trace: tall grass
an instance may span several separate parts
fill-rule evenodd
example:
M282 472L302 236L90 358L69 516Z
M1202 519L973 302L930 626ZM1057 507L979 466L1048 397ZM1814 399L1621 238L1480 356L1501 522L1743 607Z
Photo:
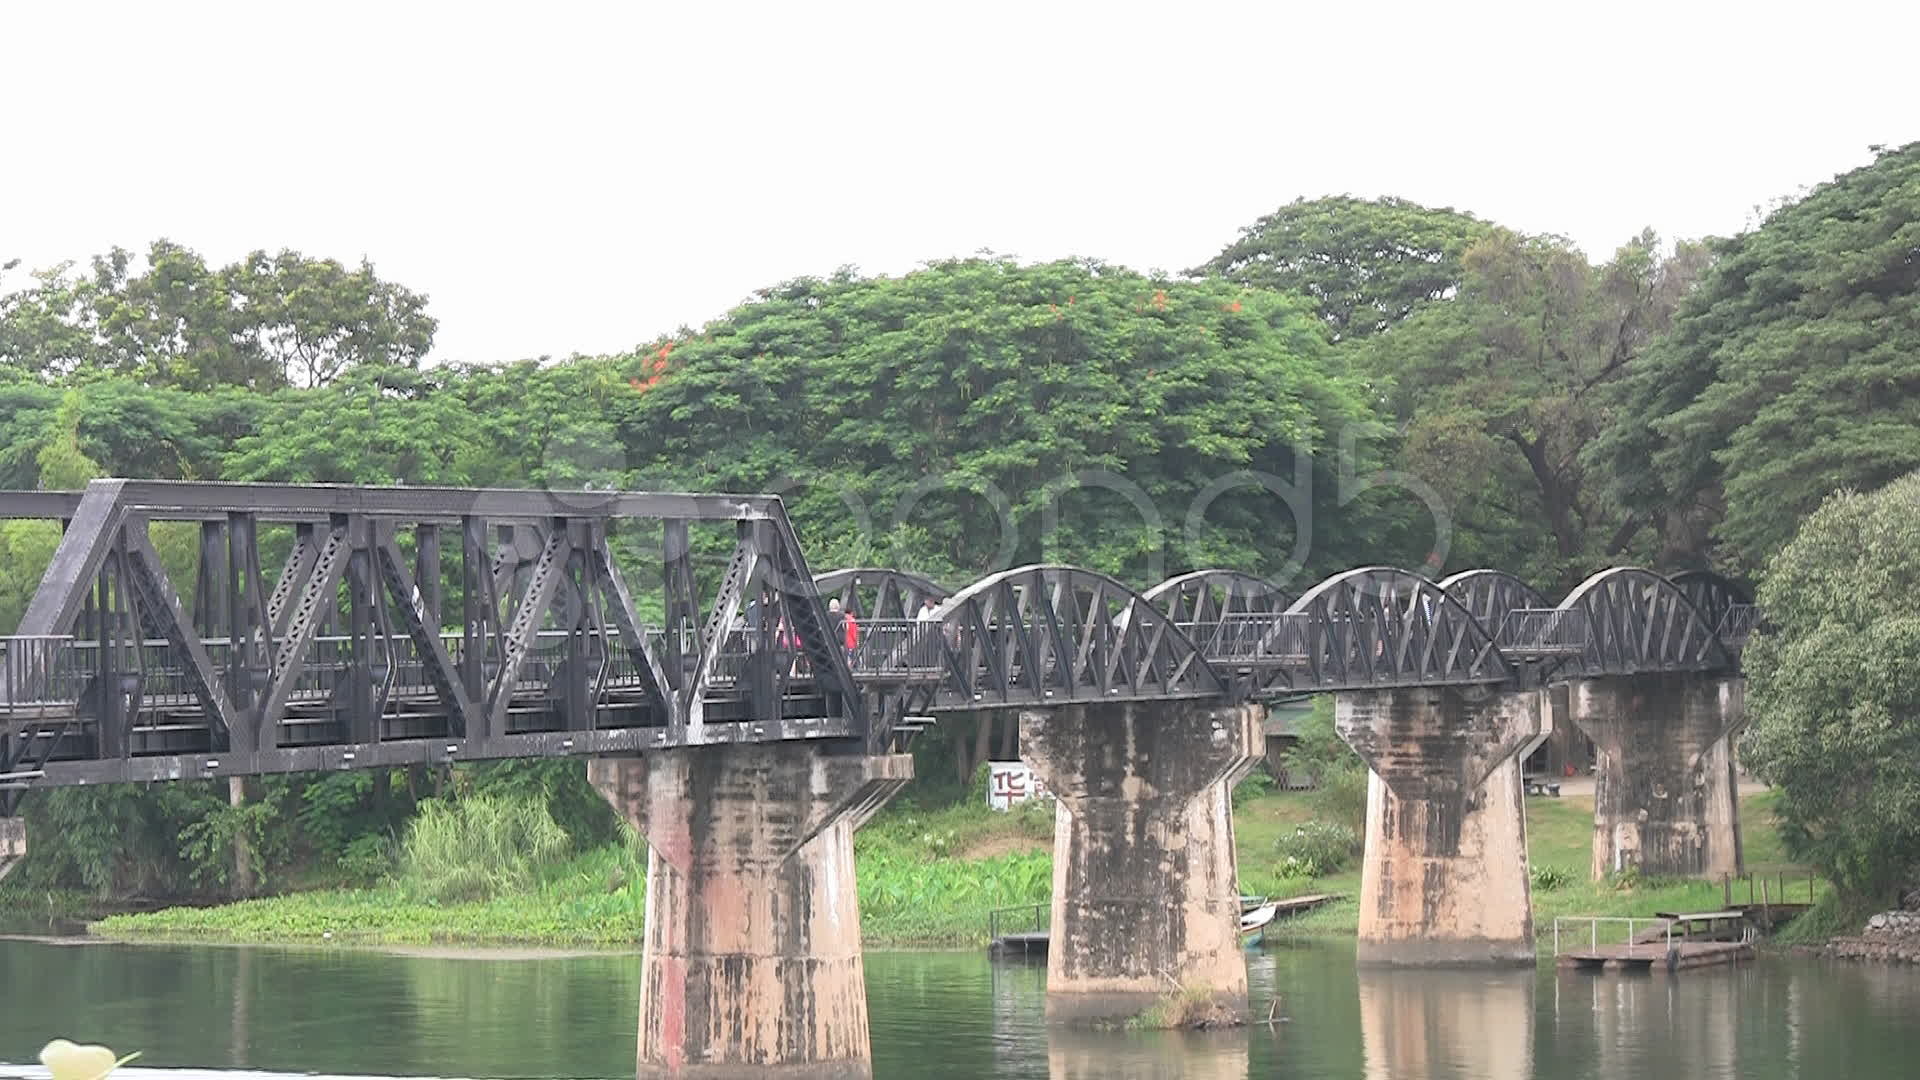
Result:
M569 836L553 819L544 802L530 797L509 798L481 795L452 801L432 800L423 803L407 834L401 854L399 885L412 898L439 903L468 902L532 890L544 868L559 862L568 854Z

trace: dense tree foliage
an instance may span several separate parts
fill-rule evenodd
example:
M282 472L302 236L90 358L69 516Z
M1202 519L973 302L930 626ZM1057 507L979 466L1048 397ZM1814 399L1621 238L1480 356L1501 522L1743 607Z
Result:
M261 250L227 267L211 267L192 250L163 240L151 244L143 261L120 247L94 259L88 272L76 274L70 264L36 274L30 286L0 292L0 367L43 375L114 373L155 385L194 389L325 385L353 366L415 367L430 348L436 323L425 311L425 297L378 278L368 262L352 270L333 260L310 258L289 250L272 256Z
M1434 485L1454 518L1457 565L1496 565L1518 572L1548 589L1567 587L1597 566L1620 559L1649 520L1609 502L1604 483L1592 483L1581 453L1607 421L1603 392L1664 328L1706 260L1703 248L1683 243L1668 257L1650 232L1623 246L1609 262L1596 267L1564 240L1493 229L1461 256L1457 296L1423 306L1393 329L1354 346L1355 364L1378 379L1390 409L1403 425L1402 468Z
M1745 655L1753 727L1742 748L1746 763L1782 792L1779 811L1792 854L1820 868L1844 889L1865 900L1885 900L1907 875L1920 867L1920 617L1911 600L1913 583L1920 578L1920 473L1871 494L1842 493L1829 499L1770 563L1760 599L1773 629L1750 644Z
M1870 490L1920 465L1920 142L1882 153L1874 164L1845 174L1773 213L1759 228L1721 244L1716 265L1676 314L1671 332L1636 365L1622 388L1616 423L1591 456L1622 504L1643 513L1702 520L1724 547L1719 561L1757 570L1829 492L1846 485ZM1699 560L1707 547L1702 536L1687 555Z
M1294 555L1296 531L1312 527L1304 558L1323 569L1384 551L1392 524L1388 492L1343 508L1338 449L1346 438L1355 470L1370 471L1376 451L1359 385L1336 363L1311 318L1286 297L1218 282L1172 283L1088 261L1022 266L994 258L939 263L901 278L801 279L771 290L651 359L668 377L640 382L620 412L620 430L636 474L656 484L786 491L817 563L897 563L958 583L991 569L1042 559L1088 565L1145 585L1168 568L1219 564L1278 573ZM1297 512L1260 485L1262 477L1297 495Z
M1240 284L1309 298L1334 339L1362 338L1394 325L1428 303L1451 296L1462 283L1462 255L1492 227L1470 215L1390 197L1374 200L1340 196L1293 202L1251 224L1216 257L1190 273L1217 275Z

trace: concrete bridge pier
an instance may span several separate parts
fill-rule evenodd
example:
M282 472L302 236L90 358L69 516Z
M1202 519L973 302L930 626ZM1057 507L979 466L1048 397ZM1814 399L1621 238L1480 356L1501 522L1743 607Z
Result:
M1746 723L1743 677L1672 672L1589 678L1572 683L1570 705L1573 720L1595 745L1597 766L1591 875L1596 879L1633 865L1648 874L1665 876L1738 875L1743 868L1738 812L1734 738Z
M872 1074L852 833L912 777L909 756L830 755L811 745L782 742L659 750L641 758L593 760L589 778L620 814L642 832L650 846L637 1068L638 1078L764 1078L784 1080L867 1080Z
M1358 949L1360 963L1387 966L1443 966L1531 964L1535 959L1520 758L1546 735L1549 712L1541 692L1451 687L1342 692L1336 695L1336 729L1370 766Z
M24 859L28 851L26 821L19 817L0 817L0 882L4 880Z
M1209 988L1222 1008L1244 1014L1248 974L1238 938L1238 888L1229 795L1231 788L1256 762L1262 746L1260 707L1174 701L1076 704L1022 714L1021 755L1057 799L1047 1005L1048 1017L1070 1023L1136 1016L1172 990Z

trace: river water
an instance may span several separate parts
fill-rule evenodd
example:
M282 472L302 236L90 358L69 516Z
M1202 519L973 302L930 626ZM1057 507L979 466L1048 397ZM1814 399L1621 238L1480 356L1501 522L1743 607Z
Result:
M1271 1077L1499 1080L1703 1078L1855 1080L1920 1077L1920 970L1769 958L1748 967L1692 971L1671 977L1509 972L1356 972L1351 942L1273 942L1249 956L1256 1012L1264 1018L1273 999L1284 1022L1225 1033L1051 1033L1043 1021L1043 968L991 962L980 953L870 952L867 956L875 1072L879 1080L957 1080L992 1077L1044 1080L1236 1080ZM631 1077L639 964L634 954L453 953L0 941L0 1062L28 1063L54 1034L143 1052L133 1080L185 1080L217 1071L226 1080L248 1073L498 1078ZM0 1065L0 1076L40 1075L39 1070Z

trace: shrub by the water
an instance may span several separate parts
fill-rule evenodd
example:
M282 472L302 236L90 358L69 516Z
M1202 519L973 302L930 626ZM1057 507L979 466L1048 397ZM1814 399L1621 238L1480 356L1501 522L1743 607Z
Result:
M426 800L408 832L402 849L400 884L414 898L442 903L479 900L532 888L541 869L566 857L569 847L568 835L553 819L543 801L531 798L510 799L481 795L450 801Z
M1276 853L1280 857L1282 873L1289 876L1316 877L1336 873L1345 867L1358 849L1359 841L1355 831L1344 824L1328 821L1311 821L1297 826L1292 833L1282 835L1276 842Z

